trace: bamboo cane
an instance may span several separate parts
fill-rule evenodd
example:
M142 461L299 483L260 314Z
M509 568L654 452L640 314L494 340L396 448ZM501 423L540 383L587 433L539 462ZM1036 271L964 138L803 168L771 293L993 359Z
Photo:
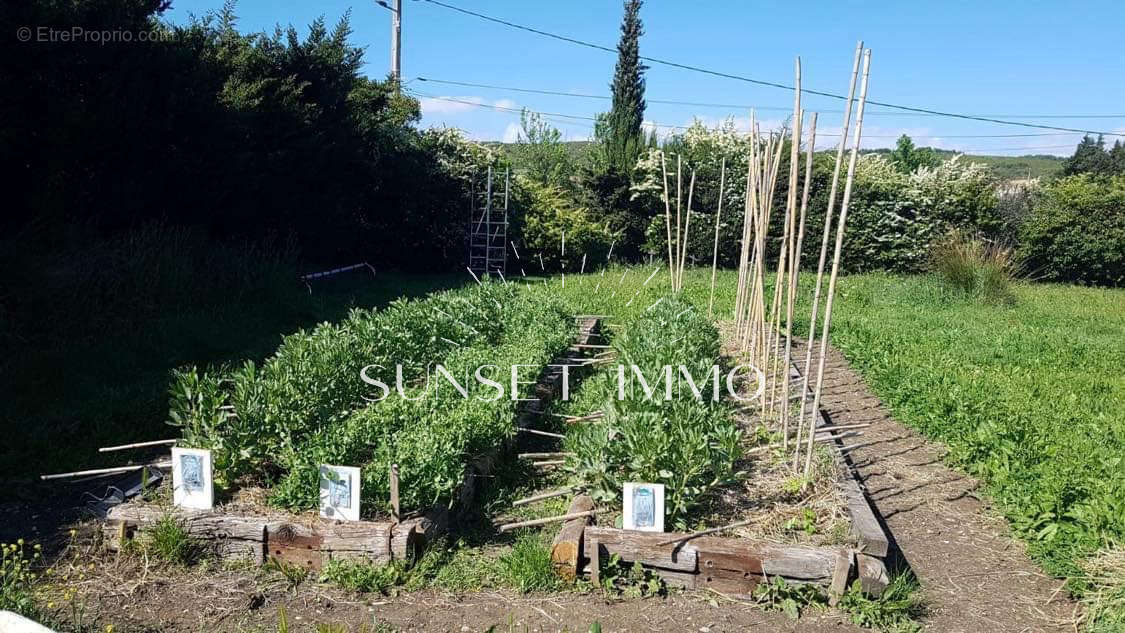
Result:
M805 369L802 379L801 393L808 393L810 369L812 361L823 276L831 230L835 202L841 168L851 122L852 109L862 53L863 42L861 40L857 45L853 63L853 68L841 135L836 154L836 158L824 222L824 226L811 310L809 335L806 345ZM802 399L798 417L803 421L807 402ZM794 455L794 469L798 463L798 454Z
M673 259L671 233L670 198L668 188L668 176L665 161L665 156L663 151L661 151L661 162L663 181L664 200L666 209L665 220L666 218L666 239L668 250L668 263L670 272L672 271Z
M805 225L812 174L813 156L816 138L817 113L813 113L810 124L808 144L806 150L806 161L804 179L799 217L798 221L796 242L791 253L791 262L787 308L787 320L786 331L787 335L785 359L784 365L787 369L784 380L785 384L784 393L790 394L790 374L789 369L792 358L792 323L796 297L799 286L799 277ZM795 457L800 448L800 429L802 420L798 416L797 423L797 440L794 451ZM787 405L784 410L786 414L786 422L789 417L789 409ZM804 395L805 391L800 392Z
M98 452L111 452L139 448L167 445L173 445L177 443L178 439L169 439L165 440L159 440L135 443L98 448Z
M689 229L692 212L692 207L694 188L696 177L696 171L692 169L687 202L687 208L683 236L683 241L679 258L679 265L677 283L677 290L682 290L682 285L685 263L687 255Z
M522 527L531 527L556 522L566 521L571 519L596 516L597 510L586 511L543 518L507 524L499 526L498 531L503 532Z
M843 239L861 139L863 118L868 86L871 52L869 48L864 54L863 75L857 111L854 138L845 185L837 228L833 262L827 292L825 313L821 337L821 344L816 387L812 409L813 417L818 411L823 384L824 372L827 353L827 345L830 328L835 289L838 276ZM810 433L804 472L807 478L811 471L812 461L812 433Z
M677 170L676 183L677 187L676 222L675 247L673 251L677 260L679 256L681 236L682 206L682 155L677 152ZM671 281L673 294L679 291L676 283L676 272L678 269L678 261L672 263L672 277Z
M708 319L713 318L713 312L714 294L717 270L717 257L719 236L720 220L723 203L725 183L725 157L723 157L721 163L721 169L719 195L717 206L714 237L713 254L713 261L708 314Z
M788 249L786 264L789 283L786 294L786 350L784 364L784 376L782 380L782 396L788 399L789 389L789 372L793 295L795 290L792 286L795 239L797 219L797 194L801 137L803 112L801 108L801 65L800 56L795 59L794 118L794 125L791 143L789 177L786 216L787 223L784 248ZM782 426L783 449L788 449L789 406L787 400L785 406L779 407ZM780 268L778 278L782 279Z

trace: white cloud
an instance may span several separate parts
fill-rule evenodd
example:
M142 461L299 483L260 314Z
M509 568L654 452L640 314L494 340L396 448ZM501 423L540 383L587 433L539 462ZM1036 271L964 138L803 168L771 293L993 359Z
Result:
M519 140L522 129L520 125L514 122L510 122L506 127L502 137L503 142L508 143L514 143Z
M501 99L494 102L493 106L498 109L519 109L519 105L515 102L509 99Z
M460 113L476 109L477 105L482 105L488 103L484 98L477 96L443 96L438 98L422 97L419 100L423 114L428 116Z

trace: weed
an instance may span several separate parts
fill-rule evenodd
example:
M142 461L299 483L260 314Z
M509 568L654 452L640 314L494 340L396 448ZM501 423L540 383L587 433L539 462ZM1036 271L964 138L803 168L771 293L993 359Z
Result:
M1011 284L1019 269L1011 248L989 242L958 229L954 229L931 247L930 259L932 270L937 273L944 282L967 295L974 296L993 303L1010 302L1013 296L1010 289Z
M753 590L752 595L758 605L766 609L781 611L793 619L797 619L803 610L810 608L824 609L827 605L827 599L817 586L809 584L790 584L781 578L775 578L771 581L759 583Z
M276 557L272 557L263 565L262 570L267 573L276 573L284 580L286 585L291 589L295 590L304 582L308 579L309 573L309 569L301 565L285 561Z
M320 579L323 582L329 582L360 593L380 593L388 596L396 587L404 583L407 577L405 565L397 561L390 564L377 566L362 561L332 560L323 568Z
M792 531L803 531L810 536L817 532L817 516L815 511L810 508L803 508L797 517L792 517L785 522L784 529Z
M34 568L41 563L41 546L37 544L33 547L30 555L26 552L24 539L19 539L14 543L0 543L0 610L9 610L25 615L33 615L36 610L31 589L38 576Z
M837 608L849 614L850 619L857 625L875 629L885 633L916 633L921 631L921 626L917 620L924 612L923 605L919 591L919 585L913 573L905 572L896 575L880 597L871 598L863 594L857 581L849 589L837 604Z
M199 543L190 536L183 524L170 515L164 515L150 528L146 532L146 541L144 547L160 560L174 565L189 566L196 562L201 554L202 548Z
M601 588L607 595L628 598L643 598L665 594L667 589L662 579L650 570L645 569L639 561L629 566L621 560L619 555L615 553L602 562L599 572L601 583Z
M537 591L552 591L560 589L563 585L562 580L555 572L548 548L543 545L541 537L536 533L529 532L521 535L516 541L511 550L499 558L499 568L504 582L521 593L527 593Z

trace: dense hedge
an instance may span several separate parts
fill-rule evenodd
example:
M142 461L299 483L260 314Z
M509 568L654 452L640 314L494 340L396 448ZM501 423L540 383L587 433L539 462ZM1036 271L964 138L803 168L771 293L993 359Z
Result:
M1030 277L1051 280L1117 286L1125 285L1125 174L1109 178L1099 178L1088 175L1079 175L1061 179L1045 187L1019 230L1019 254Z

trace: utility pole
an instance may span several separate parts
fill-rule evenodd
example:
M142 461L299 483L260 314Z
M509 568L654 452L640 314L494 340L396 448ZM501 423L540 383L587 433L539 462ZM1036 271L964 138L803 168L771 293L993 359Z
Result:
M396 92L401 81L401 30L402 0L393 0L392 17L391 46L391 73L396 85Z
M377 4L389 10L392 14L391 21L391 64L390 73L392 78L395 83L395 90L398 91L401 80L401 22L402 0L390 0L391 4L386 0L375 0Z

